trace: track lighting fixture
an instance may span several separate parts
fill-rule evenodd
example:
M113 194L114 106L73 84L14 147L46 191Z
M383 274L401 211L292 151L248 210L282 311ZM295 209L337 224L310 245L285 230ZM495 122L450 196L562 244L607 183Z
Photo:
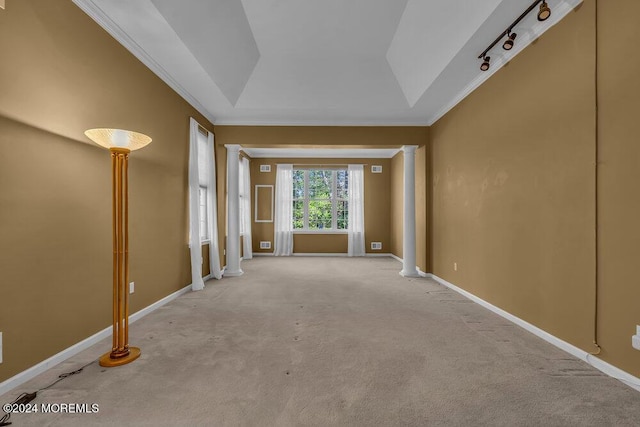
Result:
M510 31L508 37L505 41L503 45L503 49L506 50L510 50L513 48L515 39L516 39L517 35L516 33L512 33Z
M483 58L483 62L480 68L483 71L487 71L490 67L490 57L486 56Z
M493 41L477 58L483 60L482 64L479 68L483 71L487 71L490 67L490 57L487 55L492 48L506 36L507 38L502 44L503 49L509 51L514 47L515 41L517 34L512 32L513 28L523 20L535 7L539 5L539 11L537 14L538 21L546 21L551 15L551 10L547 3L547 0L535 0L516 20Z
M540 6L540 8L537 17L538 21L544 21L550 17L551 13L551 11L547 4L545 0L543 0Z

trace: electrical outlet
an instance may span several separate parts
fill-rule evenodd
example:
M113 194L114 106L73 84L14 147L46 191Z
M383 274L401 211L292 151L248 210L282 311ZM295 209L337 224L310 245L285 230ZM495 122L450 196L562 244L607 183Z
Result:
M0 332L0 365L3 361L3 357L2 356L3 352L2 339L2 332Z
M132 294L134 293L135 289L135 284L134 282L130 282L129 285L129 293Z
M454 271L457 271L457 262L454 262L453 267L454 267Z
M259 248L262 249L271 249L271 241L260 241Z
M636 335L633 335L632 338L632 347L638 350L640 350L640 325L637 325L636 328Z

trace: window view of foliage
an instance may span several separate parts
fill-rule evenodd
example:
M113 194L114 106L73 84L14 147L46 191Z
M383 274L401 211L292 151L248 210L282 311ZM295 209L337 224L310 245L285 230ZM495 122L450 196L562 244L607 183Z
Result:
M342 230L347 229L348 217L348 175L346 170L295 170L293 174L293 228L309 230L336 229Z

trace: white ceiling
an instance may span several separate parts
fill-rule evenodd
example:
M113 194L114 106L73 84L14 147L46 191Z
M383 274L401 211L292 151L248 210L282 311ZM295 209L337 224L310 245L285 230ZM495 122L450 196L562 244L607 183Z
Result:
M216 124L317 125L429 125L433 123L527 45L579 4L583 0L548 0L553 16L543 24L536 21L534 11L515 30L518 35L515 48L508 53L498 45L490 52L492 67L489 72L481 73L477 56L534 0L143 0L73 0L87 13L203 114Z

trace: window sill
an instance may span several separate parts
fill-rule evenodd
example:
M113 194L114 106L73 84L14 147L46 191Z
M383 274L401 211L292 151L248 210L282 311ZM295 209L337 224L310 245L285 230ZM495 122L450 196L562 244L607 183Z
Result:
M316 230L302 230L298 229L293 231L293 234L347 234L349 230L334 230L330 229Z
M209 240L203 240L205 241L201 241L200 244L201 246L208 245L212 242ZM191 244L189 243L187 243L188 248L191 248Z

